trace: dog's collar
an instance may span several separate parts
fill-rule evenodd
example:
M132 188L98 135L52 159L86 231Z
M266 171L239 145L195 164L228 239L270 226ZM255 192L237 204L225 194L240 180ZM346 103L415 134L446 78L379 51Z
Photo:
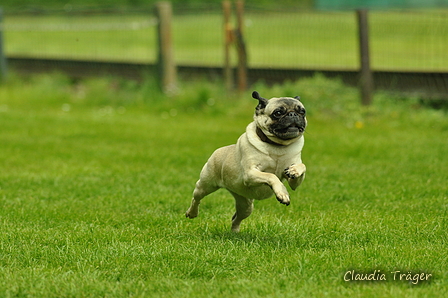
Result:
M256 133L261 140L262 141L266 143L278 146L284 146L284 145L277 143L268 138L264 133L258 126L256 129Z

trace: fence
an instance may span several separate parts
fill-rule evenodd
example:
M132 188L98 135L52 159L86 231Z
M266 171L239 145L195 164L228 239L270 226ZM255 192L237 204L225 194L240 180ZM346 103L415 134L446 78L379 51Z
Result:
M82 14L66 13L35 15L6 15L3 22L4 48L10 67L19 71L29 71L41 68L64 68L71 72L91 74L97 72L111 72L116 69L135 77L143 68L155 71L154 65L157 59L156 18L151 10L143 13L115 14ZM357 74L360 68L360 60L356 14L352 12L276 11L252 7L245 9L245 18L243 22L244 39L247 52L248 84L260 78L269 83L292 80L318 72L331 76L338 76L348 83L358 85ZM432 97L447 97L448 91L448 11L375 11L369 13L371 67L376 88L405 91ZM221 78L224 59L223 17L219 6L203 11L187 11L175 6L172 24L174 59L180 76L201 73ZM236 51L232 51L230 57L235 67L237 59Z

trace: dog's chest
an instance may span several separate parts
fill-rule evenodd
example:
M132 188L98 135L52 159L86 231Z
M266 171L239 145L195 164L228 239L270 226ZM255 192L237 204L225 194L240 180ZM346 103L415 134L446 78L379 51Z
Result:
M266 159L264 163L259 165L261 171L275 174L277 177L281 178L286 168L290 167L291 165L300 161L297 160L301 157L296 156L298 155L288 154L284 154L286 155L271 155L269 159Z

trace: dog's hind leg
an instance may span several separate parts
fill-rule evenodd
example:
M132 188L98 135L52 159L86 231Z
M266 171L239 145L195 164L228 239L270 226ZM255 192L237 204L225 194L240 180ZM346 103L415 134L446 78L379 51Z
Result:
M253 199L248 199L232 192L231 192L235 199L235 203L236 211L232 218L232 228L231 228L233 232L239 232L241 222L251 214L253 210Z
M209 184L200 179L200 180L197 181L196 186L193 192L193 198L190 206L185 215L186 215L187 218L196 218L199 212L199 206L201 199L202 199L207 195L219 189L219 187L212 185Z

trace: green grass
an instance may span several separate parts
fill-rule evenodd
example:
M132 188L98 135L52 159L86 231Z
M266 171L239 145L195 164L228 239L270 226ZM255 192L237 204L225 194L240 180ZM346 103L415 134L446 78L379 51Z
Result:
M64 16L26 16L5 16L5 51L9 55L81 59L145 62L154 62L157 54L156 45L155 26L151 24L152 15ZM355 14L351 12L323 13L310 12L292 13L266 13L248 11L245 20L245 34L250 66L264 67L357 69L359 64L356 21ZM378 70L413 70L446 71L448 66L446 33L448 25L445 10L440 11L406 12L371 12L369 16L370 24L372 67ZM173 21L175 59L179 64L223 65L223 35L222 15L215 13L199 13L196 14L175 15ZM69 27L69 32L62 29ZM236 63L235 54L232 60ZM115 26L123 26L122 30ZM104 26L110 28L104 31Z
M166 97L157 92L150 81L142 85L115 79L95 79L73 82L60 75L44 75L27 78L11 78L8 83L0 86L0 236L0 297L213 297L436 297L448 295L447 253L447 157L448 121L445 112L426 109L411 99L403 100L376 93L374 106L366 108L359 107L357 90L342 86L340 82L318 77L271 88L261 85L255 87L264 97L300 94L310 113L303 158L308 169L307 178L297 192L291 192L293 202L287 208L273 199L256 202L254 213L242 223L240 234L230 233L230 219L233 213L233 198L223 190L204 198L199 217L193 220L186 219L183 214L189 205L192 191L202 166L214 149L235 142L251 119L255 103L248 92L241 95L224 95L220 83L189 82L176 97ZM352 283L343 281L344 273L352 269L369 272L376 269L388 274L388 282ZM415 286L405 282L393 281L390 273L394 270L431 273L435 277L429 282Z

